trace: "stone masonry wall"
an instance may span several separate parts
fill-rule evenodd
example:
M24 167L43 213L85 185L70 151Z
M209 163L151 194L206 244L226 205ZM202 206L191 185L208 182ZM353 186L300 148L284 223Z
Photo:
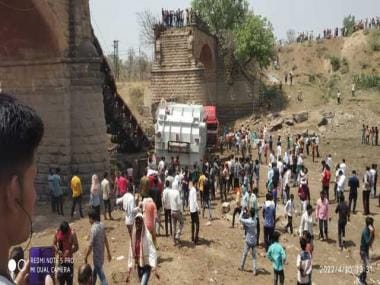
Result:
M153 97L152 103L154 112L154 105L160 102L161 98L171 101L182 103L193 102L205 105L214 103L217 107L218 117L222 122L234 120L242 116L252 113L253 107L254 94L256 94L255 83L249 83L241 73L234 74L231 84L227 81L223 59L218 53L216 39L211 35L199 29L195 26L181 28L170 28L161 33L156 43L155 62L152 69L151 85L151 89ZM205 65L202 61L202 52L205 48L208 52ZM193 45L191 50L189 44L190 30L193 38Z
M58 31L53 37L65 42L59 49L43 58L39 56L39 51L28 50L25 54L22 49L14 58L0 52L0 80L3 92L13 95L22 102L34 108L42 117L45 127L45 134L41 145L38 151L38 174L36 182L37 191L40 199L47 199L47 178L49 167L60 167L64 183L68 186L72 175L77 171L85 185L85 190L88 192L92 174L96 173L100 176L109 169L106 128L103 100L103 92L104 75L101 71L101 59L92 43L93 42L90 19L88 0L48 0L44 4L35 0L29 0L44 6L39 8L42 14L42 18L51 19L45 23L54 25L53 31ZM16 12L9 11L9 19L17 19ZM35 33L47 27L35 25ZM33 36L29 34L25 41L33 41ZM17 38L21 33L14 36L22 43L23 38ZM15 42L15 39L7 39ZM33 44L25 46L33 47Z

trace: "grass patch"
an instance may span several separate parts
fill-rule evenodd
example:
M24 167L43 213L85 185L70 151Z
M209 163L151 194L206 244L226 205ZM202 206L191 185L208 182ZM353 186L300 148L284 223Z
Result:
M368 44L371 51L380 51L380 30L378 29L376 29L371 31L368 37Z
M347 58L344 57L341 62L341 73L344 74L349 72L349 64Z
M363 89L369 89L374 88L380 90L380 77L379 75L371 74L373 75L365 74L362 74L354 76L354 81L358 88Z

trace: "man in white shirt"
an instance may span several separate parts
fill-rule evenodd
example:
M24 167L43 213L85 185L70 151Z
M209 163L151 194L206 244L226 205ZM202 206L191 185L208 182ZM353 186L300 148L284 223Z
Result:
M191 231L192 241L195 245L198 241L199 229L199 216L198 211L199 213L199 208L197 200L197 195L196 188L193 186L196 184L196 180L193 180L191 188L189 194L189 204L191 219Z
M313 210L311 205L309 203L306 208L306 210L301 217L300 225L299 230L299 236L302 237L304 231L308 231L311 235L313 238L313 219L312 214Z
M169 197L171 213L172 222L173 230L173 234L174 246L175 244L176 246L179 241L180 236L182 233L183 224L182 209L182 203L179 191L178 189L173 187L170 191L169 193ZM177 223L179 223L179 226L177 230L177 227Z
M101 190L103 199L104 209L104 217L105 221L107 218L106 213L108 210L108 213L111 221L112 220L113 220L111 213L112 211L111 207L110 192L110 183L108 179L108 174L106 171L104 174L104 178L101 182Z
M326 163L330 168L332 171L333 167L333 163L331 154L329 154L326 159Z
M125 222L130 238L132 237L132 231L135 218L135 216L139 210L139 208L135 206L135 199L133 195L129 192L126 192L124 195L116 200L116 204L118 205L122 205L123 209L125 212Z
M342 169L340 169L338 173L337 184L337 200L339 203L341 195L344 195L344 191L345 183L346 178Z
M345 159L342 159L342 161L339 166L339 168L343 171L343 175L345 175L347 166L346 167Z
M167 179L165 182L165 188L163 191L162 198L162 202L164 210L165 218L165 228L166 236L168 236L168 223L170 227L170 235L172 235L172 229L171 212L171 208L170 201L169 197L171 189L169 186L170 186L170 183Z
M293 234L293 230L292 219L293 216L295 211L294 200L294 195L292 194L291 193L290 198L286 203L285 207L284 207L286 218L287 216L288 221L287 226L286 224L285 228L287 232L289 227L290 230L290 233Z
M376 197L376 168L375 164L372 164L371 168L369 172L370 172L371 184L371 197L374 198Z

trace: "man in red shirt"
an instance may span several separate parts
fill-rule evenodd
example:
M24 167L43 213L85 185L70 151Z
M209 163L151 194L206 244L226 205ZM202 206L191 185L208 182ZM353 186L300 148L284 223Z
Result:
M128 187L128 183L127 176L125 172L123 172L123 175L119 177L118 182L118 198L122 197L127 191Z
M71 229L68 223L65 221L61 223L60 228L56 232L54 236L53 243L59 258L59 265L58 269L57 278L59 280L59 284L64 284L69 285L73 284L74 267L73 260L73 253L79 250L78 240L74 230Z
M323 166L323 170L321 176L322 187L322 191L325 192L327 198L329 201L329 187L331 176L330 168L323 160L322 164Z

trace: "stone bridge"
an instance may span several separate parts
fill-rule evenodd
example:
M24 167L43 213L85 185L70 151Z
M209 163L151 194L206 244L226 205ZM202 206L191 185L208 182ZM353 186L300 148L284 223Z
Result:
M208 30L205 24L196 19L196 21L184 27L165 27L159 24L155 28L155 60L152 68L151 87L153 96L152 101L152 108L153 114L158 103L163 98L167 101L173 101L183 103L196 103L205 105L209 104L216 105L219 119L222 121L230 121L240 117L253 111L253 94L257 94L255 84L248 82L239 72L233 71L233 80L229 81L226 76L226 68L224 60L219 51L216 39Z
M14 95L22 102L35 108L42 117L45 125L45 135L39 150L37 188L42 199L46 191L47 176L49 167L59 167L67 185L72 174L77 171L87 185L93 172L101 175L109 169L109 155L107 151L108 143L107 131L113 135L113 140L117 142L122 140L127 149L134 150L139 149L139 141L143 140L144 135L129 109L118 95L111 71L93 32L90 21L89 0L2 0L0 4L0 81L3 92Z

